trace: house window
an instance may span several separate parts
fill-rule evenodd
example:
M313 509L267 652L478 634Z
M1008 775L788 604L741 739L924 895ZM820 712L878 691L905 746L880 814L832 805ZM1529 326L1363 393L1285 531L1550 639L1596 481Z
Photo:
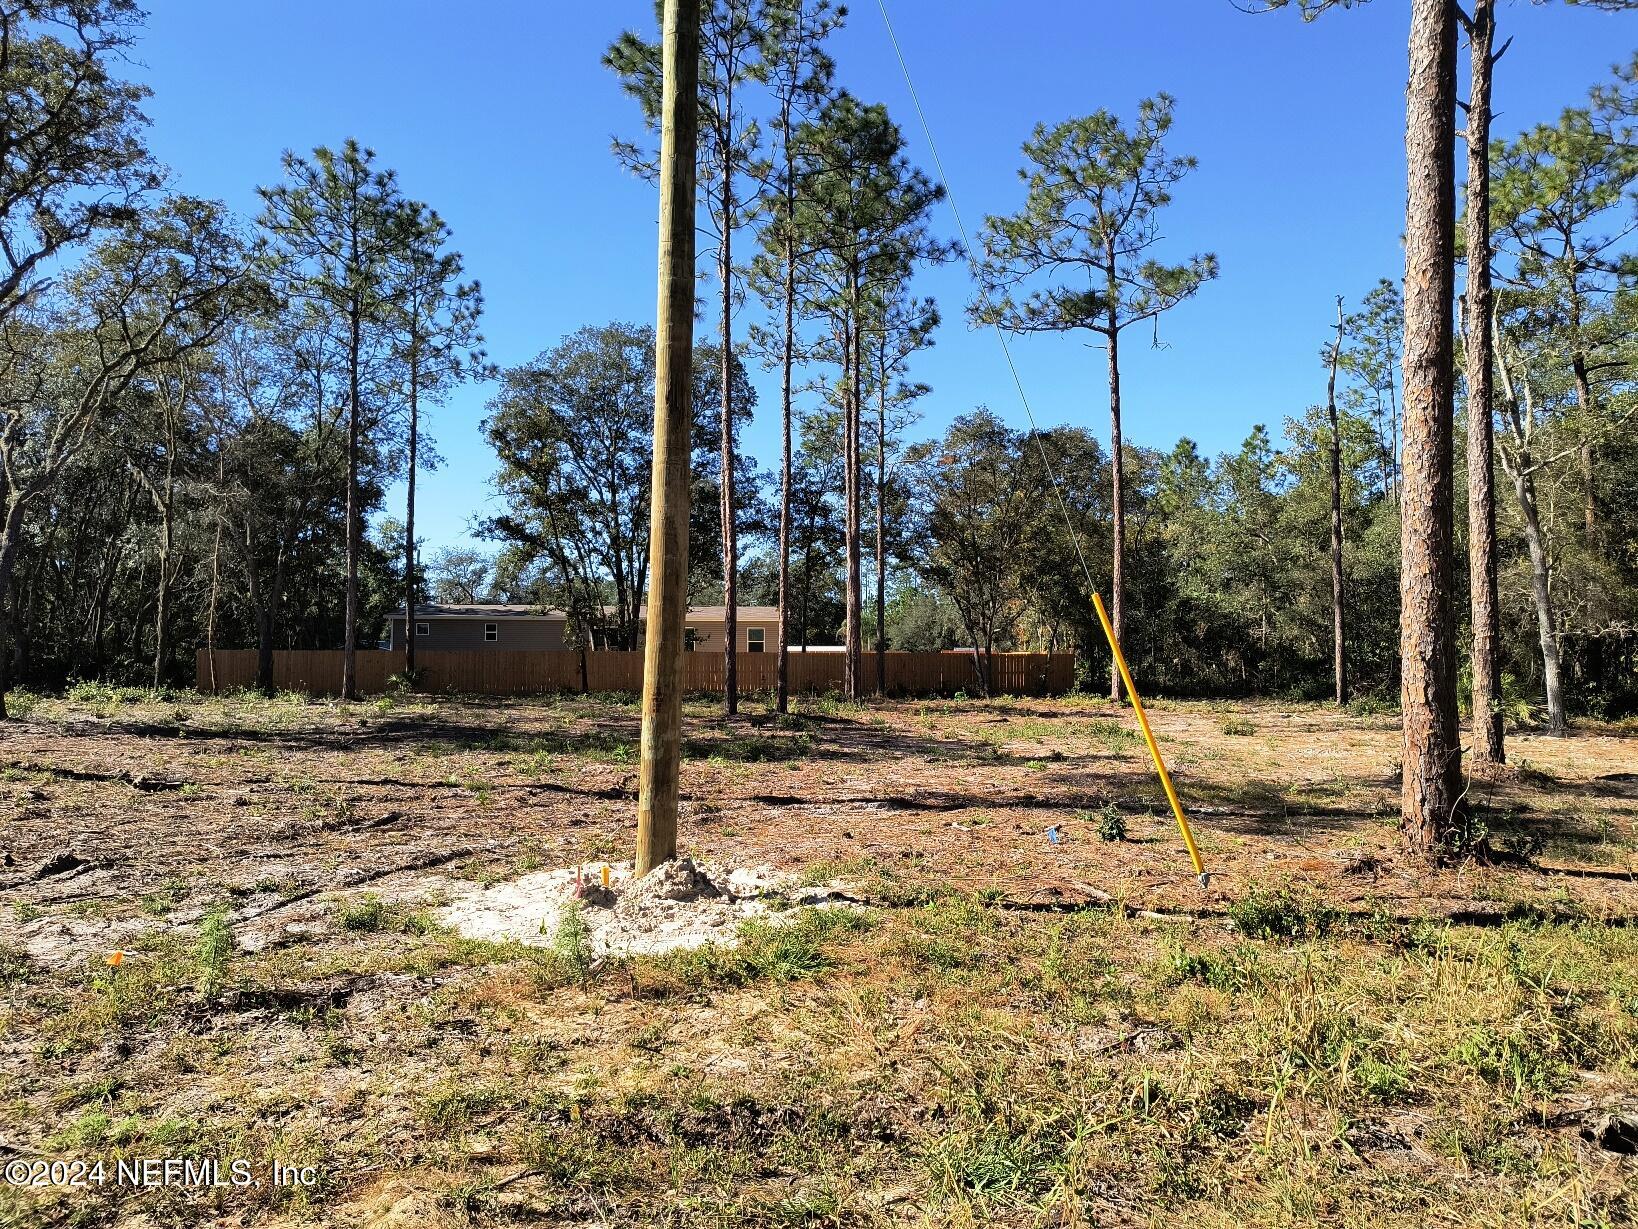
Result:
M747 630L747 650L751 653L765 653L766 629L753 627Z
M415 624L415 635L418 637L430 636L430 623L418 620Z
M691 652L695 651L698 641L698 636L697 629L688 626L685 630L684 647L686 652Z
M487 642L498 642L498 624L494 623L484 623L484 640Z

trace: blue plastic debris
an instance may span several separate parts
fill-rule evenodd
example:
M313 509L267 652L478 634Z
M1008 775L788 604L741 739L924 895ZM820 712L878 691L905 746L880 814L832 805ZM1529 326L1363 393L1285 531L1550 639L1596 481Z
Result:
M1051 843L1056 844L1060 843L1059 825L1050 826L1046 831Z

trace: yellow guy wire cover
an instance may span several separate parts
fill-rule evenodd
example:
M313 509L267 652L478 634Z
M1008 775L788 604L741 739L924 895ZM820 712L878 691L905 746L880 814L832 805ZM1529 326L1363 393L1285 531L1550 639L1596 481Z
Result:
M1133 707L1153 761L1202 887L1206 886L1209 878L1185 814L1151 728L1139 694L1133 683L1130 671L1099 593L1093 592L1093 600L1097 613Z

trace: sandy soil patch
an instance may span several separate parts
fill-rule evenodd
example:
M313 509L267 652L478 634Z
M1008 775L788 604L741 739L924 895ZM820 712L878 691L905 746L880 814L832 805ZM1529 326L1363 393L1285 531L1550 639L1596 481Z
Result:
M711 944L737 945L743 923L757 918L776 925L799 905L845 905L845 896L838 887L803 885L794 877L769 867L734 867L684 858L664 865L642 879L635 878L631 861L547 870L484 886L450 879L430 887L446 896L446 903L434 911L435 921L469 938L542 946L581 943L590 957L655 954Z

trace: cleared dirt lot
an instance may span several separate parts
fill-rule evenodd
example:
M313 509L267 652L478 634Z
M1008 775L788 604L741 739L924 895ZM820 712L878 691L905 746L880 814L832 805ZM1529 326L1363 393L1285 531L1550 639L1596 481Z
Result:
M468 940L435 924L440 889L628 857L634 826L636 707L617 698L544 702L408 698L353 705L86 692L40 703L0 736L0 1143L5 1161L186 1156L312 1167L311 1183L0 1188L0 1224L265 1223L724 1225L1625 1224L1636 1214L1620 1116L1638 1095L1638 733L1591 726L1564 740L1516 734L1508 773L1472 786L1491 844L1519 863L1427 873L1398 856L1395 721L1301 706L1159 704L1154 716L1214 879L1199 890L1128 713L1096 700L806 704L784 721L759 707L729 725L704 701L688 706L682 845L694 856L841 885L867 908L802 913L729 949L588 962L570 950Z

